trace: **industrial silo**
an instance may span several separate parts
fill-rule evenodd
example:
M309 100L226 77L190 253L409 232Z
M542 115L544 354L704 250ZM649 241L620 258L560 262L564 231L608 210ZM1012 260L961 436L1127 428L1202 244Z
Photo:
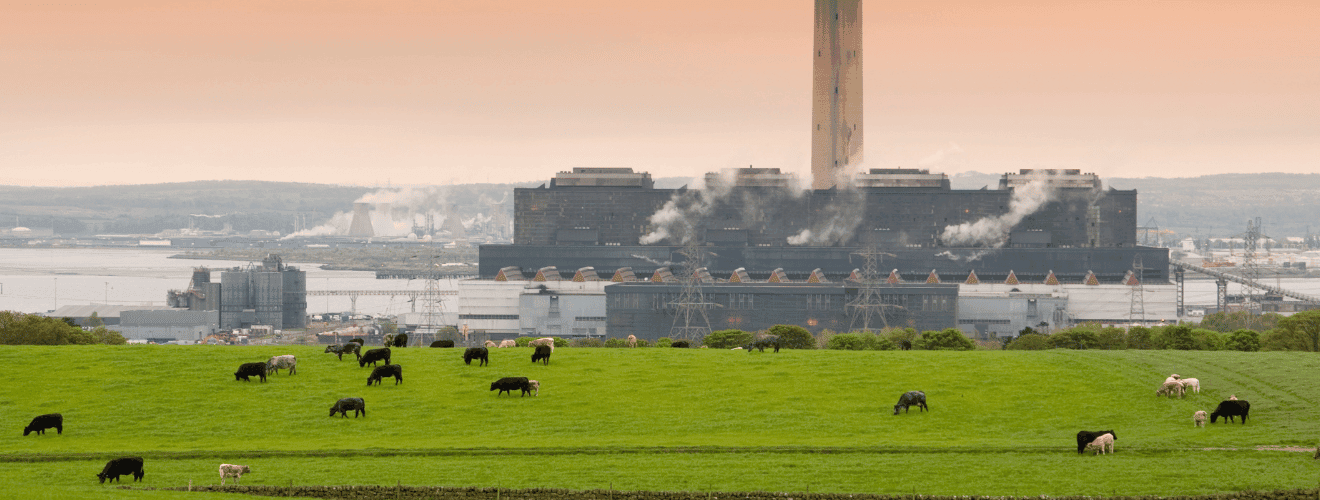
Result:
M307 308L306 293L306 273L296 268L285 266L283 273L283 302L282 306L283 316L283 329L306 328L306 312Z
M226 330L242 328L242 313L245 308L251 308L250 279L251 273L243 272L238 267L231 270L223 271L221 275L220 328Z
M283 287L283 272L251 272L252 279L253 301L256 313L255 324L269 325L276 329L283 329L283 304L284 300Z

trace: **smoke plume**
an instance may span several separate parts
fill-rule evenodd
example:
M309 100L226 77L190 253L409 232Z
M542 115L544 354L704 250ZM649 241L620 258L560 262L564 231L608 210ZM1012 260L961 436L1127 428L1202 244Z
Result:
M945 245L958 247L971 246L985 246L997 248L1003 246L1007 241L1012 228L1053 199L1055 191L1046 174L1037 174L1025 185L1014 188L1007 213L957 225L945 226L940 238Z
M819 217L810 227L787 239L787 243L794 246L807 245L830 245L846 242L850 240L865 217L866 198L860 190L849 184L837 192L837 197L817 213Z
M735 180L726 173L714 185L705 185L704 178L696 179L697 188L678 191L654 214L648 220L656 228L651 232L644 235L638 240L641 245L650 245L669 239L678 240L679 244L684 244L695 238L698 225L712 212L718 202L729 195Z
M444 187L410 188L381 189L364 195L354 202L372 204L369 216L376 236L387 237L406 237L412 234L414 226L424 226L428 213L433 219L436 229L446 227L447 217L458 217L447 208L449 197ZM341 211L332 216L328 221L316 227L296 232L283 238L337 235L347 235L354 215L351 211ZM484 214L478 214L470 219L457 221L465 228L470 228L475 224L489 223L491 217Z

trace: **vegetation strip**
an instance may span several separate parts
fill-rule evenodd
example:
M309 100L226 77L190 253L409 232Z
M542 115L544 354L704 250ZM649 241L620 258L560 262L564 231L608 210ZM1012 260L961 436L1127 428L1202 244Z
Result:
M1099 498L1118 500L1151 500L1155 499L1182 500L1310 500L1320 496L1320 488L1269 491L1268 492L1248 491L1207 495L1171 496L985 496L902 494L898 495L843 493L777 492L754 491L750 492L647 491L577 490L544 488L516 489L464 487L384 486L224 486L159 488L170 491L216 492L278 497L301 497L335 499L423 499L502 500L566 500L589 499L652 500L716 500L722 498L735 498L753 500L788 499L809 500L1027 500L1049 499L1068 500L1093 500ZM144 490L157 490L154 488L136 488Z

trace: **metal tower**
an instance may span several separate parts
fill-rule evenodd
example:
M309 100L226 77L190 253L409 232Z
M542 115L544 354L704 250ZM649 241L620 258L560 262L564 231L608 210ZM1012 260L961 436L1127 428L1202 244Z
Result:
M416 332L416 342L419 347L425 334L430 333L433 341L438 334L443 316L443 304L438 283L439 275L439 265L436 261L434 242L428 246L428 272L424 298L424 310L423 319Z
M1130 292L1131 299L1129 317L1129 322L1132 323L1140 322L1144 323L1145 319L1144 300L1144 269L1140 253L1134 257L1133 265L1132 288Z
M706 311L719 305L705 301L701 286L701 281L696 275L696 271L701 268L706 251L700 247L696 237L689 238L680 252L685 258L682 268L683 287L677 299L669 304L675 314L670 336L673 340L682 339L695 342L700 341L712 331Z
M1249 219L1245 237L1243 255L1242 276L1247 279L1253 281L1259 281L1260 275L1260 270L1257 264L1257 250L1258 242L1261 237L1261 218L1257 217L1253 221ZM1248 288L1244 287L1243 294L1249 297L1251 302L1258 302L1256 295L1251 293Z
M845 305L851 317L850 331L874 331L873 318L878 316L879 321L883 328L889 328L886 308L897 308L902 306L884 303L880 290L882 280L879 275L879 264L884 256L896 256L893 254L879 251L874 245L852 254L863 257L864 263L858 284L857 298Z

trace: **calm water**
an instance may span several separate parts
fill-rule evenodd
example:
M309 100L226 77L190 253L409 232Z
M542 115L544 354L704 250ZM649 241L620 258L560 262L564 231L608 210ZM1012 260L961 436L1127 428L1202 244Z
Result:
M167 258L179 252L168 249L0 249L0 309L24 312L47 312L59 306L107 303L117 305L165 305L166 291L186 288L194 266L207 266L215 271L235 266L247 266L247 261L209 261ZM376 280L372 272L320 270L316 264L290 263L307 272L307 290L425 290L425 280ZM357 299L357 311L366 314L396 314L413 310L407 297L362 296ZM1215 286L1212 280L1188 280L1186 288L1186 302L1190 305L1215 303ZM312 314L349 311L352 305L347 296L308 297L308 312ZM1300 292L1320 296L1320 279L1281 279L1280 286ZM444 309L452 311L458 307L453 296L446 298ZM441 289L457 289L454 280L442 280ZM1241 293L1240 285L1230 284L1229 293ZM219 272L213 272L211 280L220 281ZM1275 280L1267 279L1268 284L1275 284Z
M213 281L220 281L219 270L237 266L246 266L250 262L179 259L167 258L180 252L167 249L0 249L0 309L32 313L49 311L62 306L109 303L115 305L166 305L166 291L187 288L194 266L211 267ZM307 290L425 290L425 280L377 280L372 272L322 270L310 263L286 263L307 272ZM357 311L366 314L395 314L410 311L412 306L407 297L362 296L357 299ZM349 311L352 304L348 296L308 297L308 312L312 314ZM441 289L457 289L453 280L442 280ZM447 300L444 308L457 308Z

